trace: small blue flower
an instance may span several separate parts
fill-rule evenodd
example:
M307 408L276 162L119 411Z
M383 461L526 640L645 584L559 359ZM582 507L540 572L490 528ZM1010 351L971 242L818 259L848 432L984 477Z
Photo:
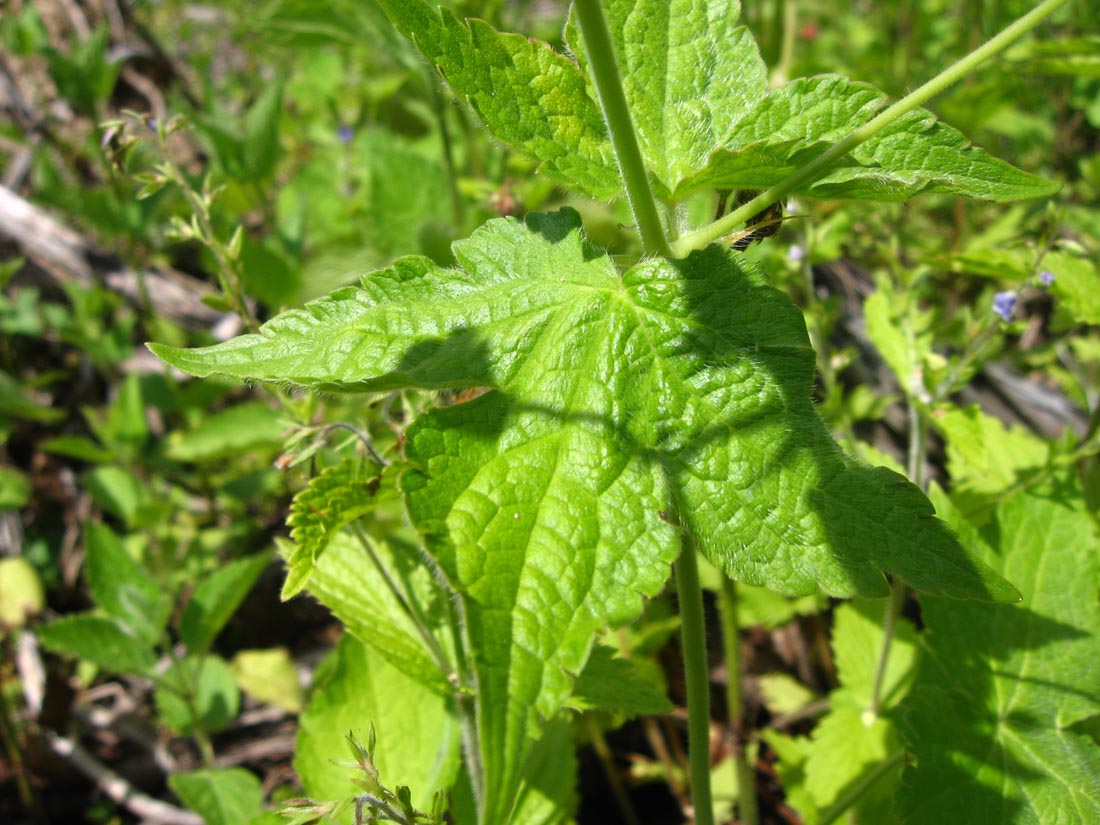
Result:
M1048 288L1055 280L1055 274L1048 270L1044 270L1039 273L1038 279L1041 285Z
M1010 322L1017 303L1017 296L1015 291L1002 291L995 294L993 302L993 311L998 315L1006 322Z
M354 135L352 127L346 124L340 126L337 132L337 136L340 142L346 144L350 142Z
M792 244L788 250L788 257L791 262L795 263L799 263L804 259L805 255L804 251L800 245Z
M150 117L146 119L146 127L152 131L156 132L158 128L158 120L154 117Z

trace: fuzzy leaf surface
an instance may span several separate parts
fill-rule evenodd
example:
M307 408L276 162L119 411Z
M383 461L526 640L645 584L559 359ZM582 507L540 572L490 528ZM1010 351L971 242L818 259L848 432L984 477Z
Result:
M658 197L668 198L681 181L706 167L715 146L726 146L733 137L736 124L767 89L767 70L750 31L739 24L740 4L729 0L613 0L603 3L625 93L644 158L653 175ZM582 35L572 19L565 33L582 68L588 73Z
M638 715L652 715L670 712L674 708L671 702L652 680L648 679L637 665L629 659L616 656L614 649L604 646L597 646L593 651L584 669L577 677L573 694L568 701L568 706L577 710L602 710L631 717Z
M459 769L460 735L451 702L398 671L374 650L350 635L344 634L330 658L321 665L311 701L301 719L294 763L307 793L317 800L342 800L356 795L357 768L347 761L349 733L358 741L366 741L372 725L377 737L376 764L385 787L408 786L412 793L414 806L429 810L434 792L450 788ZM343 821L351 822L353 817L347 814Z
M1011 586L967 557L917 489L889 470L864 468L843 457L810 402L814 359L800 310L730 251L714 246L682 261L648 260L620 276L610 258L584 240L576 212L491 221L453 249L462 269L444 271L425 259L408 258L352 287L271 320L259 333L198 351L153 346L159 356L186 372L287 382L329 390L482 387L494 389L467 403L437 409L419 418L406 435L410 468L402 478L409 514L463 605L477 678L488 822L507 818L530 740L567 697L599 628L636 617L643 599L663 587L680 538L661 514L673 503L705 554L733 578L791 594L886 595L886 571L932 593L975 598L1016 598Z
M325 469L311 480L307 486L294 497L288 521L295 547L287 561L288 573L281 595L284 601L291 598L303 589L309 580L317 560L334 536L345 526L369 512L378 504L375 497L379 480L368 478L361 462L354 459L347 459L339 464Z
M929 111L921 109L908 113L837 162L826 175L796 191L806 197L902 201L925 191L996 201L1039 197L1056 191L1059 185L1020 170L968 144L961 132L938 121ZM735 125L728 140L713 153L705 166L676 184L672 194L678 200L702 188L735 189L762 189L776 184L880 112L888 103L886 96L872 86L833 74L796 79L760 98Z
M453 687L429 655L413 623L389 588L382 574L355 538L343 531L333 537L324 554L318 559L309 583L309 592L326 606L344 625L347 631L377 651L392 665L408 677L442 695L453 694ZM439 645L445 652L451 648L445 629L445 598L427 570L421 564L415 547L377 543L375 549L381 562L409 586L420 602Z
M514 148L541 161L544 173L600 199L615 196L621 188L618 170L599 106L587 93L585 76L569 57L556 53L544 42L517 34L499 33L482 20L458 21L448 9L437 8L422 0L378 0L399 31L411 39L438 70L455 94L470 106L495 137Z
M1100 621L1097 583L1100 579L1100 542L1076 481L1064 478L1042 489L1018 494L999 507L983 535L997 550L984 546L984 556L1018 584L1025 597L1022 605L974 605L922 597L922 614L926 623L926 651L909 702L904 731L916 760L907 766L897 803L903 823L945 822L1038 824L1100 821L1100 746L1074 725L1100 712L1100 645L1096 636Z

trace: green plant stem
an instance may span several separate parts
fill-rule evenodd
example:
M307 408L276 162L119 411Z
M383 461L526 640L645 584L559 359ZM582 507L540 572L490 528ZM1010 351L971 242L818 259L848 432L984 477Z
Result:
M771 83L773 87L781 85L788 81L793 58L795 35L797 24L797 11L796 0L783 0L782 30L778 63L772 74Z
M441 153L448 185L448 194L451 202L452 220L456 231L461 232L464 225L464 205L458 186L453 144L451 133L447 120L447 111L445 102L433 73L429 71L427 80L432 96L432 109L440 132L441 142Z
M259 330L259 324L244 296L238 263L231 259L227 247L217 238L209 210L210 196L205 187L201 195L192 188L183 170L173 159L168 149L163 129L158 123L156 140L161 162L159 169L183 194L189 205L201 231L200 239L214 256L217 264L215 274L224 294L231 298L239 315L250 332Z
M890 653L898 619L906 597L906 585L896 578L892 583L884 620L884 633L876 667L870 704L868 710L870 714L877 716L881 710L883 686ZM913 394L918 388L906 388L909 426L909 440L907 460L907 470L910 480L923 490L926 486L927 442L927 420L918 400Z
M1070 0L1044 0L1031 11L1014 22L988 41L863 125L854 130L812 161L737 209L717 221L685 235L671 245L674 257L683 257L695 250L700 249L728 234L747 220L801 187L824 176L832 165L854 148L874 136L906 114L924 104L982 64L1006 49Z
M610 34L600 0L576 0L574 7L605 120L635 220L640 232L646 254L669 257L671 253L652 191L621 81Z
M874 718L879 715L883 698L882 693L890 652L895 634L897 623L906 594L906 586L899 580L894 580L891 585L891 589L885 614L883 636L875 671L872 693L868 711Z
M735 581L724 576L719 597L727 681L726 691L728 724L731 732L734 767L738 790L738 812L740 825L756 825L759 821L754 772L746 759L745 746L750 736L745 724L741 680L740 634L738 615L738 598Z
M624 820L630 825L641 825L623 785L622 780L615 766L613 756L603 731L593 713L588 713L583 716L586 731L590 738L592 746L600 762Z
M413 594L405 592L382 561L373 542L358 523L353 523L353 530L360 544L364 549L372 564L384 580L388 589L401 606L402 610L416 628L429 654L444 676L448 677L455 672L453 664L449 661L435 638L432 634Z
M821 825L828 825L836 820L854 804L877 782L903 761L904 751L897 751L873 767L860 777L859 781L842 794L831 806L821 813L816 821Z
M690 785L696 825L713 825L713 808L710 781L710 725L709 670L707 660L704 616L695 545L687 530L683 528L681 554L676 564L675 571L681 621L682 652L685 672L688 714Z

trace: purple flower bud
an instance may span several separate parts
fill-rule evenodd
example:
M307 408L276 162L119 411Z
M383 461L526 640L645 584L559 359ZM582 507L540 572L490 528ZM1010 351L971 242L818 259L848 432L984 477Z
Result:
M1039 273L1038 279L1041 285L1048 288L1055 280L1055 274L1048 270L1044 270Z
M146 127L152 131L156 132L158 127L158 120L154 117L150 117L146 119Z
M354 133L351 126L345 124L340 126L337 132L337 136L340 142L346 144L352 140Z
M1015 291L1002 291L995 294L993 302L993 311L998 315L1006 322L1010 322L1017 303L1017 296Z
M805 255L804 251L798 244L792 244L788 250L788 257L791 262L795 263L799 263L804 259Z

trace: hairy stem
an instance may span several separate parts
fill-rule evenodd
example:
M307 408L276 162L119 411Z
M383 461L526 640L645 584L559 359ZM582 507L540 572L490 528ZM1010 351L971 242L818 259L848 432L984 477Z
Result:
M738 790L738 811L740 825L757 825L759 820L757 806L754 771L746 759L745 744L751 739L745 722L741 681L740 632L738 617L738 599L735 582L724 576L720 595L720 610L727 680L727 709L728 723L733 739L733 761Z
M600 0L578 0L574 4L578 24L582 33L600 102L627 194L646 254L669 257L671 252L649 181L623 88L611 38Z
M1009 47L1069 0L1045 0L1034 9L1010 25L982 46L976 49L865 124L854 130L812 161L785 179L715 222L683 236L671 245L675 257L682 257L728 234L747 220L801 187L822 177L837 160L911 111L919 107L976 68Z
M681 622L682 646L686 683L688 714L690 785L696 825L713 825L713 809L710 782L710 719L709 680L702 595L699 579L695 544L685 528L682 532L682 550L675 567Z

